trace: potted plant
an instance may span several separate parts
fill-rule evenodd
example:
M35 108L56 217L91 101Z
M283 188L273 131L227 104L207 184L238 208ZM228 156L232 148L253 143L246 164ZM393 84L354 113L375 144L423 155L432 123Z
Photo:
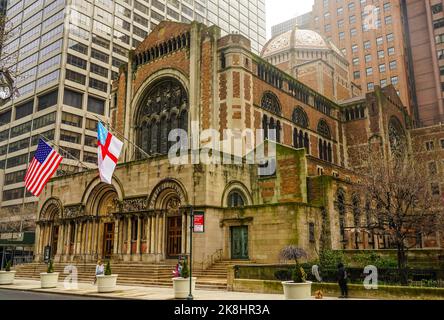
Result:
M48 272L40 273L41 284L41 288L53 288L57 287L59 274L58 272L54 272L53 260L50 260L48 264L47 271Z
M311 286L312 282L306 280L307 276L303 268L299 263L299 259L307 257L306 252L302 249L291 245L282 249L280 253L280 258L286 261L294 260L295 265L291 273L291 281L282 281L285 299L287 300L302 299L307 299L311 297Z
M108 261L105 268L104 275L97 275L97 288L99 293L107 293L114 292L116 289L118 275L116 274L112 274L110 263L110 261Z
M179 263L179 266L175 273L175 277L172 279L173 281L174 299L183 299L188 297L190 292L190 275L187 260L182 262L184 263ZM196 281L196 277L192 277L191 281L192 293L195 289Z
M15 271L11 271L12 262L10 261L8 261L5 266L5 270L4 271L0 271L0 285L5 285L12 284L15 278Z

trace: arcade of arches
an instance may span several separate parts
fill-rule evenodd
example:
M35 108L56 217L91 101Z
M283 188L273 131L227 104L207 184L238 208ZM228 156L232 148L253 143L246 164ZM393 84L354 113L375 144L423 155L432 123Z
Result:
M93 261L98 258L106 259L127 260L132 256L144 256L145 261L157 262L169 258L175 258L187 250L187 230L186 226L189 221L189 210L186 206L186 196L180 186L171 181L166 181L154 189L150 197L142 197L120 201L116 189L112 186L100 183L91 192L85 204L63 207L59 200L53 198L48 200L42 208L38 222L39 234L37 245L37 253L42 254L46 246L51 246L51 254L57 261Z

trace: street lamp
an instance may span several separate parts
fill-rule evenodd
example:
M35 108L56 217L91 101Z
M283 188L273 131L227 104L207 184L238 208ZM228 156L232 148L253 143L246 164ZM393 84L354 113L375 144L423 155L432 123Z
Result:
M190 209L190 237L189 235L190 243L190 255L189 262L190 266L189 285L189 294L187 298L187 300L193 300L192 289L192 241L194 222L194 216L193 207L191 204Z

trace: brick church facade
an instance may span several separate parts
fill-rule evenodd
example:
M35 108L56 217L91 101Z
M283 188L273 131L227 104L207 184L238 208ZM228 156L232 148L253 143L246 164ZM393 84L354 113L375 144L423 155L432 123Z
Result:
M224 259L244 259L264 263L278 262L277 252L287 244L295 244L306 249L311 258L315 258L321 244L336 249L378 249L391 248L388 239L382 234L374 234L365 229L366 218L363 213L356 222L352 210L353 186L359 179L352 169L357 165L356 152L378 136L386 150L390 150L390 132L396 130L410 139L410 120L393 87L379 88L363 97L354 97L338 104L285 73L251 52L249 40L238 34L221 37L219 28L196 23L188 24L162 22L131 55L129 64L121 70L120 77L114 84L111 113L111 127L141 148L126 143L111 185L101 183L96 170L54 178L49 182L40 198L37 216L35 258L42 262L44 247L50 245L56 261L93 261L99 257L119 261L161 262L189 252L190 211L205 212L205 233L193 234L193 254L196 264L204 266L211 256L220 251ZM236 129L240 132L261 129L275 129L276 171L266 175L260 175L260 164L250 164L245 157L233 164L171 163L167 155L172 143L168 138L170 130L178 128L191 135L193 125L199 131L215 129L223 141L225 129ZM200 137L197 149L202 151L214 137ZM441 247L440 241L434 241L429 247Z

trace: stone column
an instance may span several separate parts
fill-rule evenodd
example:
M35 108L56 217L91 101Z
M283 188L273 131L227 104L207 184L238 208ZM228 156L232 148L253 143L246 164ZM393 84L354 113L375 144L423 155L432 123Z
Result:
M163 213L159 213L158 229L158 233L157 238L158 239L157 246L157 252L158 254L162 254L163 236L164 232L163 231L163 219L164 221Z
M114 234L113 252L113 254L117 254L118 252L118 246L119 228L119 218L115 219Z
M182 231L181 248L181 252L184 253L186 252L186 248L187 230L187 216L186 212L182 214Z
M87 248L87 252L90 256L92 253L92 248L93 230L93 222L90 220L89 219L87 223L88 227L88 239Z
M78 232L77 245L77 249L76 254L81 254L82 252L82 240L83 228L83 224L82 222L78 222Z
M141 240L142 240L141 237L142 236L141 231L141 221L140 216L137 216L137 237L136 250L136 254L140 254Z
M146 246L145 253L149 253L150 252L151 242L151 217L147 216L145 217L146 221L145 224L146 236L145 238L146 242Z
M152 254L155 253L155 231L156 219L154 216L150 216L150 251L148 251Z
M64 253L65 255L69 255L70 253L70 241L71 229L71 225L68 220L66 223L66 230L67 230L65 234L64 245L65 246Z
M39 255L41 253L40 242L41 238L40 233L40 225L38 224L36 224L35 233L35 244L34 248L35 252L35 255Z
M96 226L96 222L97 221L93 220L91 222L91 254L95 259L96 247L96 237L97 233Z
M131 242L131 231L132 227L131 218L132 217L128 216L127 221L128 221L127 230L127 252L126 252L129 256L131 253L131 247L132 243Z
M95 238L98 258L99 257L100 257L102 253L102 249L103 238L101 239L102 232L101 227L102 229L102 224L100 219L99 218L96 222L96 234Z
M124 222L124 218L119 218L119 225L118 242L118 248L117 250L118 254L122 254L123 253L124 235L124 227L125 223Z
M64 224L61 224L59 227L59 233L57 247L57 253L59 256L63 255L64 239Z

